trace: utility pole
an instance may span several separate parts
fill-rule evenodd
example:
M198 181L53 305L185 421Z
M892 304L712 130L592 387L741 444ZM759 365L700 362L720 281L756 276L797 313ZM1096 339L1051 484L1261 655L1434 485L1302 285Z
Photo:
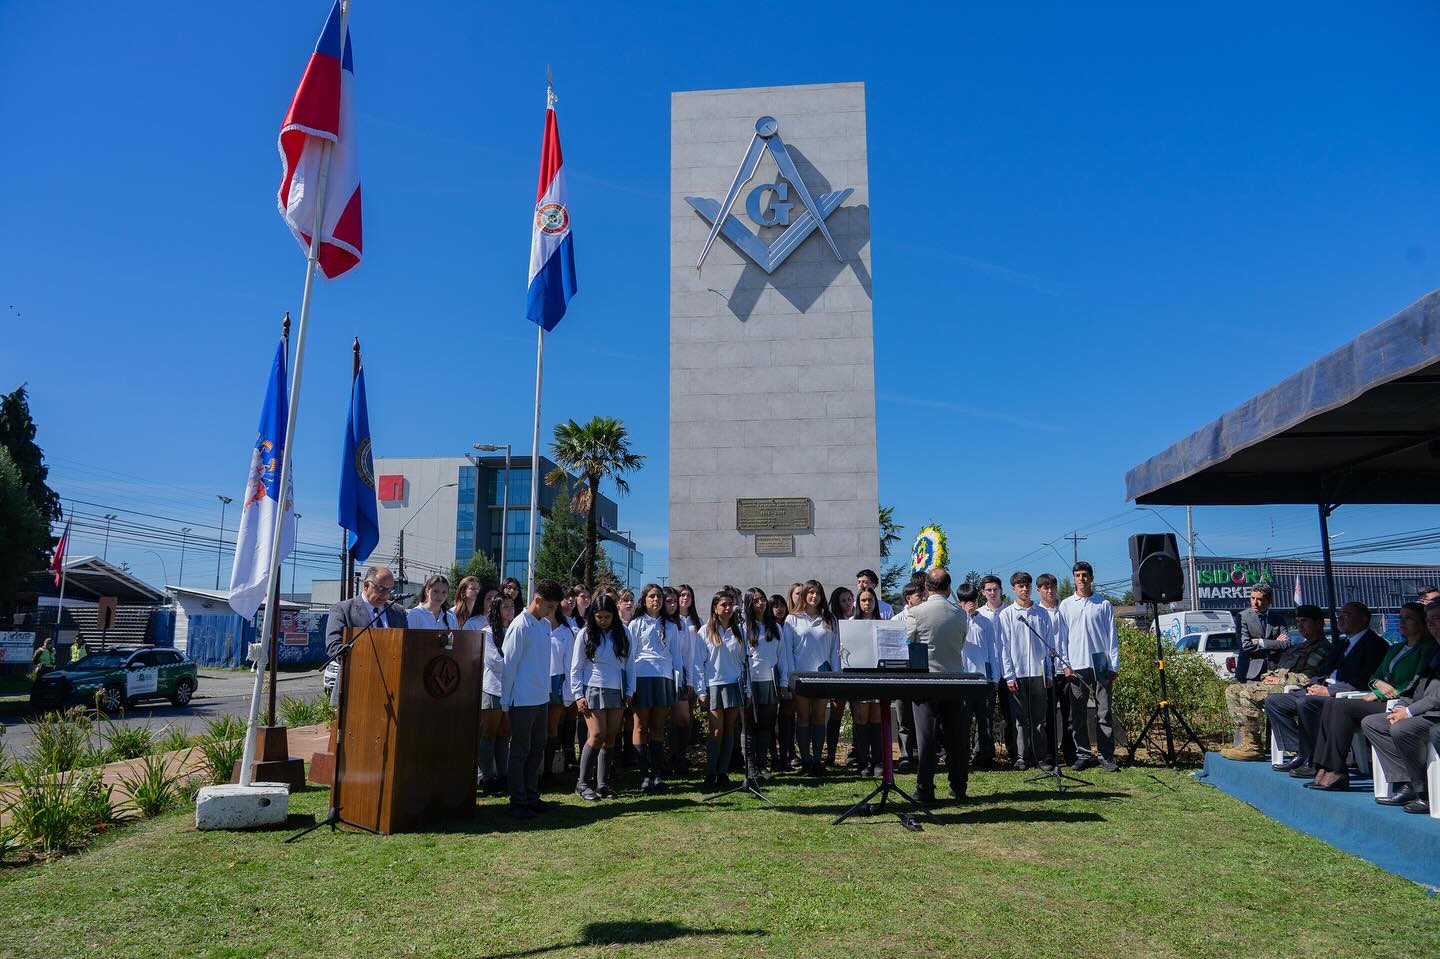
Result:
M1195 559L1195 537L1193 523L1193 507L1187 505L1187 550L1189 608L1193 610L1198 609L1197 582Z
M1088 537L1078 535L1078 530L1073 530L1072 534L1063 538L1072 542L1073 563L1078 564L1078 542L1083 541L1088 539Z

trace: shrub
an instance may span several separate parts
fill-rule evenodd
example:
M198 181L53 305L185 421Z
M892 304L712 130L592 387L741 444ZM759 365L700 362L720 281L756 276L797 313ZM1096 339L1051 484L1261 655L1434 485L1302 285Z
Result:
M168 771L165 755L161 754L146 755L140 769L130 776L121 777L120 782L129 797L128 804L143 818L149 818L176 808L181 802L180 787L182 776Z
M16 766L16 783L4 811L18 842L38 847L43 854L52 855L87 844L93 831L105 829L117 819L113 805L111 787L103 783L98 770L61 769L50 763L38 751Z
M194 805L200 789L207 784L203 775L191 775L180 780L176 787L178 802L182 805Z
M156 752L171 752L184 750L194 745L194 739L179 725L167 724L163 729L162 734L156 742Z
M148 722L143 725L126 727L106 717L104 721L104 737L107 743L111 761L133 759L148 755L154 747L154 731Z
M64 771L82 764L81 759L91 751L91 739L93 724L85 708L77 706L62 712L48 712L32 724L31 728L34 741L32 754L36 761L46 768Z
M210 783L221 784L230 782L235 764L243 758L245 726L233 717L227 716L211 720L207 724L207 731L199 738L197 746L205 760L205 771Z
M1218 675L1208 660L1197 652L1168 649L1165 655L1167 688L1170 702L1184 716L1202 742L1229 742L1230 726L1224 701L1224 689L1229 683ZM1160 699L1159 675L1155 662L1155 640L1153 632L1139 630L1127 624L1121 624L1119 639L1121 667L1113 688L1113 710L1117 724L1131 736L1137 736ZM1183 730L1176 723L1178 738L1183 736Z
M282 724L290 728L328 723L334 719L336 711L329 703L329 699L322 694L311 700L306 700L285 696L278 707Z

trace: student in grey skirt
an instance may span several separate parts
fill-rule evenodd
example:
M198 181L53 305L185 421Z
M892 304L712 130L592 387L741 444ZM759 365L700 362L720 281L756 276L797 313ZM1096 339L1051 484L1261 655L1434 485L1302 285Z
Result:
M581 752L577 794L587 801L616 798L609 784L611 745L619 732L625 704L626 668L630 658L629 634L622 624L614 599L605 594L597 598L587 611L586 624L575 641L567 679L568 691L587 727L587 740ZM593 764L595 779L593 787L589 776Z
M746 654L745 642L735 618L733 600L723 589L712 598L708 623L700 631L700 657L697 663L694 684L699 694L700 704L708 709L710 732L707 748L707 770L704 782L706 789L730 785L726 774L735 741L735 730L740 721L742 662Z
M755 719L749 751L753 759L755 771L762 779L770 779L772 775L767 762L782 690L788 691L790 684L790 672L782 628L776 620L768 598L762 589L753 586L746 594L749 614L745 622L751 692L755 707Z
M634 744L638 753L643 777L641 787L644 792L657 791L664 788L665 758L665 734L683 675L682 640L679 628L665 618L663 591L654 583L642 587L638 604L641 610L627 625L631 639L631 668L628 674L633 698L631 707L636 719Z
M502 643L505 632L515 615L515 601L497 592L490 599L485 622L481 707L481 731L479 748L480 786L483 795L505 795L507 791L508 746L510 730L509 717L501 708L503 660ZM472 619L465 628L474 628Z

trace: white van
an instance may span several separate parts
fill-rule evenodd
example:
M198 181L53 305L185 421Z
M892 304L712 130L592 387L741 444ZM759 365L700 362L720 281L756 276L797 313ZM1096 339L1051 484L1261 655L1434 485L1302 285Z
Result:
M1182 637L1195 633L1234 632L1236 628L1235 620L1231 611L1221 610L1189 610L1177 612L1161 614L1159 618L1160 632L1167 644L1173 647L1178 645Z

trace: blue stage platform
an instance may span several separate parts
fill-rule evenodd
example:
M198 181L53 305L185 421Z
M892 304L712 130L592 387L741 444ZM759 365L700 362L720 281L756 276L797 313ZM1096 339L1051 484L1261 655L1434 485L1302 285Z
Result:
M1440 820L1375 804L1370 780L1351 778L1352 790L1342 793L1305 790L1302 781L1272 770L1267 762L1235 762L1213 753L1206 753L1203 771L1196 774L1199 781L1213 786L1250 805L1271 818L1391 872L1432 888L1440 888Z

